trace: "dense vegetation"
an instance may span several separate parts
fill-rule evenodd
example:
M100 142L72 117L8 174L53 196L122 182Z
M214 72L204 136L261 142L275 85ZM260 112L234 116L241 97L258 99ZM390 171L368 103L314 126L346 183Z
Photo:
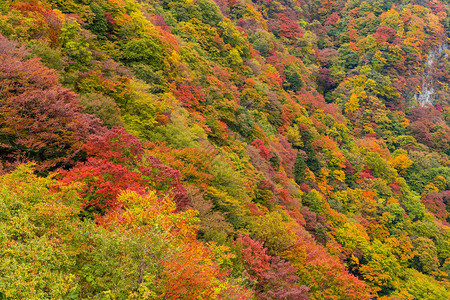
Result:
M308 0L5 0L0 2L0 220L0 299L408 299L450 299L450 248L450 63L447 50L450 22L448 1ZM419 94L432 90L426 102Z

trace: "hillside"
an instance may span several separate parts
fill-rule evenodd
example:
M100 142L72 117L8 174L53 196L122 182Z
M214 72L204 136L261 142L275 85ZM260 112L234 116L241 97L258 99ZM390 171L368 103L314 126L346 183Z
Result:
M447 0L369 1L314 0L3 0L0 4L0 299L328 299L437 300L450 299L450 49L450 5Z

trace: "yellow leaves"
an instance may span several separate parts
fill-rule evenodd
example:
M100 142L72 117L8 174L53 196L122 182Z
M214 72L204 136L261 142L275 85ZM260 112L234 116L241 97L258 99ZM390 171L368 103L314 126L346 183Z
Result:
M214 262L222 268L232 268L233 264L232 259L236 258L236 255L231 252L230 247L229 247L225 245L218 245L216 241L212 241L207 243L207 245L211 251L214 258Z
M351 86L355 88L359 88L359 90L363 90L365 88L365 84L367 80L367 76L365 75L357 75L353 77L347 80L346 79L346 83L350 84Z
M372 69L371 69L370 65L365 65L361 67L360 73L366 75L371 72Z
M319 172L318 176L320 180L326 182L326 180L329 175L329 173L327 169L323 168L321 168Z
M399 111L396 111L392 112L392 114L395 119L397 119L401 126L404 126L402 127L407 128L409 126L410 122L408 118L406 118L406 116L404 112Z
M432 277L424 274L413 269L409 269L407 275L404 282L398 292L393 295L397 299L403 299L407 300L418 299L437 300L444 299L448 299L450 295L449 296L448 288L440 282L439 282Z
M182 77L184 81L185 79L186 81L188 75L186 71L183 67L182 59L178 52L174 50L173 50L170 55L168 55L166 59L163 61L164 67L164 72L168 78L172 79L173 80L180 80Z
M347 114L351 114L357 111L360 107L360 100L362 100L366 98L367 96L365 92L366 91L363 91L359 93L358 94L354 93L351 94L350 99L345 105L345 111Z
M288 128L286 136L287 136L289 142L293 145L299 147L303 147L303 143L301 139L301 136L297 127L296 126L292 126Z
M382 52L378 50L374 55L372 63L374 66L375 70L379 71L379 72L383 69L387 62L387 60L382 56Z
M446 179L442 176L438 175L434 178L433 183L439 190L440 191L444 191L446 189L447 183Z
M373 35L370 35L363 39L357 44L359 45L361 44L360 48L364 50L364 52L374 52L377 48L377 42ZM362 52L361 54L363 54Z
M304 176L305 180L308 180L314 182L316 181L316 177L314 173L313 171L312 173L312 171L308 169L306 172L306 174Z
M345 168L345 158L342 152L334 151L332 151L330 156L331 156L329 163L330 168L335 169L341 169Z
M180 22L179 24L181 29L186 37L196 40L200 45L204 49L208 51L214 55L218 55L224 45L222 40L219 37L217 29L209 25L204 23L196 18L194 18L187 22Z
M433 184L435 183L430 183L428 184L424 187L423 192L422 194L424 195L432 191L439 192L439 189Z
M406 153L402 153L402 154L396 156L391 163L391 164L401 175L405 174L407 170L413 163Z
M348 249L352 251L358 248L364 253L368 253L371 249L370 243L370 239L363 226L359 224L353 223L346 223L336 230L336 236L335 234L336 239L343 247Z
M332 185L330 185L325 181L318 183L318 188L319 186L320 191L326 195L331 195L334 188Z
M77 213L72 207L81 204L76 193L71 193L67 191L59 192L51 192L49 187L54 185L55 181L51 177L43 178L33 174L33 164L26 164L18 167L14 172L0 177L0 274L1 272L0 283L2 287L3 296L21 299L60 299L77 286L72 281L74 276L68 272L60 272L75 263L74 262L64 243L68 235L80 228L77 225L79 221Z
M372 191L364 191L360 189L353 189L349 188L344 191L339 191L335 192L334 198L350 213L360 214L361 213L364 215L373 215L376 211L378 206L376 193Z
M403 23L400 14L393 8L390 9L390 10L386 12L381 15L381 26L386 26L392 28L392 29L397 30L403 27Z
M415 250L414 250L413 246L409 237L405 235L398 237L390 237L386 239L386 243L392 250L392 252L396 257L399 261L401 263L407 264L410 259L417 255L417 251Z
M159 198L153 190L147 195L143 197L133 191L127 190L119 194L118 201L125 204L127 208L124 212L112 212L107 219L111 225L118 224L127 228L133 228L139 230L144 226L158 227L170 233L175 237L183 239L195 239L197 227L197 211L191 209L186 211L175 214L176 206L173 200L167 197Z
M236 67L241 67L243 63L243 60L240 55L238 50L234 48L232 49L231 49L228 56L227 55L227 59L230 65Z
M350 256L349 263L351 265L357 265L355 266L359 265L359 259L355 256L353 254Z
M295 244L297 237L294 230L299 226L283 212L274 211L262 216L255 217L252 221L251 229L256 239L265 243L264 246L277 253L281 253L287 250Z
M242 17L245 18L252 18L258 21L259 25L260 23L264 29L267 29L267 21L261 13L257 10L255 6L249 3L246 3L244 13Z
M360 106L359 103L359 98L356 94L352 93L352 94L349 101L345 104L345 112L348 114L353 113L358 110Z
M436 46L439 42L440 42L437 37L441 37L445 30L443 26L440 22L439 17L433 13L428 13L425 18L427 31L431 33L432 34L431 39Z
M334 170L332 173L334 179L335 179L342 183L345 183L345 173L341 170Z
M373 124L371 123L366 122L364 123L363 124L363 132L366 134L371 134L375 133L373 126Z
M327 115L326 115L324 110L322 109L316 109L314 112L314 114L315 118L321 122L324 122L326 118Z

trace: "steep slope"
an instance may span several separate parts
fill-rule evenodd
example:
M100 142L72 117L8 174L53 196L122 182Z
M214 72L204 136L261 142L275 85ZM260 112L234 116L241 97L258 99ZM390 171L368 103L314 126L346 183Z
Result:
M16 278L5 269L1 269L0 295L9 299L21 291L20 297L52 298L233 299L448 299L450 263L449 216L450 153L449 52L443 48L449 36L448 4L440 1L237 1L33 0L29 1L3 1L0 5L0 81L0 154L3 172L1 202L5 215L0 222L7 230L1 241L2 264L13 262L18 266L45 275L30 284L26 272ZM433 101L425 104L418 95L427 93L426 81L433 81ZM442 48L440 58L427 65L428 54ZM39 177L33 175L26 161L34 161ZM21 259L24 254L46 259ZM59 288L48 288L55 279ZM11 221L16 214L20 224Z

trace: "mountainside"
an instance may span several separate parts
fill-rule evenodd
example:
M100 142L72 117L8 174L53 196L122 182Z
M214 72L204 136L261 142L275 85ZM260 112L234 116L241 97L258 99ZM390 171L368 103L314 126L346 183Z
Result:
M358 299L450 299L450 49L450 4L447 0L369 1L253 0L2 0L0 10L0 299Z

